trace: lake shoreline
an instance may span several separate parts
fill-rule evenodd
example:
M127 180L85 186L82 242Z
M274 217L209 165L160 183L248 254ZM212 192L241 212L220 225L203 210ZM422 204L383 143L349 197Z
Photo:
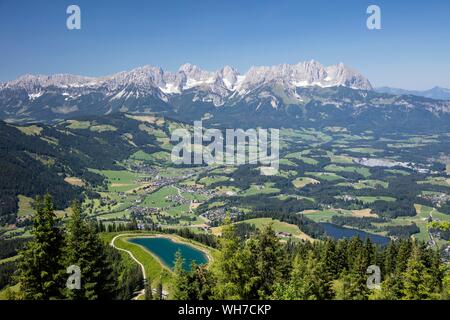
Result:
M176 235L162 234L151 234L143 235L135 234L137 235L128 234L124 240L132 245L136 245L140 247L148 253L152 255L152 257L166 269L171 272L173 272L171 268L165 263L154 253L143 245L129 241L132 239L136 239L141 238L139 239L152 238L163 238L168 239L176 243L190 246L194 249L201 251L205 256L208 262L207 261L206 265L210 265L213 260L212 255L209 250L204 247L201 244L193 243L192 240L182 238Z

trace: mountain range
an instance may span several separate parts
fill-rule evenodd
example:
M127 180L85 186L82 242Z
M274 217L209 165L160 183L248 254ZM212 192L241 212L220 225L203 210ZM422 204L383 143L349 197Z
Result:
M158 67L146 66L99 78L62 74L46 76L40 75L25 75L16 80L0 84L0 118L8 122L22 123L33 122L52 122L84 116L94 116L115 113L155 113L183 121L190 121L202 119L210 125L235 127L272 126L298 127L303 126L344 126L360 130L371 128L385 130L447 130L450 122L450 102L418 96L379 92L374 90L369 80L358 72L342 63L326 67L313 60L292 65L286 64L268 67L252 67L246 74L240 74L235 68L228 66L213 72L204 70L192 64L184 64L175 72L168 72Z
M374 89L378 92L391 94L398 95L413 95L420 96L428 98L444 100L450 100L450 89L439 87L437 86L430 89L422 91L416 90L408 90L396 88L386 87L381 87Z

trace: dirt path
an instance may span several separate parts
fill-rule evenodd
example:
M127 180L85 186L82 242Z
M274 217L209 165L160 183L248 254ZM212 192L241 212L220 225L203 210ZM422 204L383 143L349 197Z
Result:
M114 242L115 242L116 239L122 236L126 236L126 234L121 234L116 236L111 240L111 241L110 245L114 248L120 251L123 251L129 254L130 256L141 268L144 282L146 281L146 274L144 265L138 260L135 258L131 251L121 248L117 247ZM143 295L145 295L145 289L142 289L137 296L133 298L133 300L137 300Z
M122 251L128 253L133 260L141 267L144 283L145 283L147 279L144 265L137 259L134 256L131 251L121 248L120 248L115 245L115 240L120 237L125 236L136 236L136 234L120 234L116 236L111 240L110 245L114 248L120 251ZM132 299L135 300L139 300L141 296L145 295L145 289L143 289ZM164 290L163 291L163 297L167 298L168 294L168 292ZM153 294L157 293L157 289L153 289Z

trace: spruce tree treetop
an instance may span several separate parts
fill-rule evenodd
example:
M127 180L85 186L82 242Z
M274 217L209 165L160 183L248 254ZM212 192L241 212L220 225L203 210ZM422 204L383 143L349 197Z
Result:
M65 271L61 263L62 257L63 238L60 230L56 225L56 217L53 210L52 198L47 194L44 198L38 197L35 202L36 213L35 213L32 233L34 237L25 250L21 252L22 259L18 267L18 281L20 285L21 293L24 299L39 300L58 299L62 298L61 289L63 287Z

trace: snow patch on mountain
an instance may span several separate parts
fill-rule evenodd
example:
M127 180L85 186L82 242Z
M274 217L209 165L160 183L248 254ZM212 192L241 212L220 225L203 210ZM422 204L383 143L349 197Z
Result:
M333 66L325 67L316 61L313 60L292 65L286 64L271 66L252 67L248 72L242 75L234 68L230 66L226 66L217 71L206 71L195 65L187 63L182 65L176 72L164 71L161 67L147 66L139 67L129 71L124 71L108 76L96 78L65 74L47 75L25 75L16 80L0 84L0 89L20 89L26 91L31 101L37 99L49 90L62 88L73 96L78 96L95 92L102 92L113 101L121 99L135 99L149 97L154 97L166 102L174 95L180 95L188 92L193 93L193 101L211 102L216 106L221 106L229 99L241 99L264 86L275 86L290 98L298 99L295 88L315 86L322 87L344 86L355 89L372 90L370 82L359 73L341 63Z
M103 77L96 78L65 74L60 74L47 76L43 75L25 75L13 81L7 82L1 85L2 88L21 88L31 92L37 88L55 87L70 88L89 88L104 87L110 90L116 90L132 84L143 89L148 88L158 88L163 92L170 94L180 93L185 90L203 86L209 87L214 86L220 86L231 92L251 89L251 88L265 83L278 82L298 87L311 86L315 85L324 87L337 86L345 86L357 89L372 90L370 82L359 73L341 63L337 65L325 67L318 62L313 60L307 62L303 62L293 65L284 64L270 67L264 66L251 68L246 74L242 75L233 67L227 66L217 71L213 72L203 70L197 66L188 63L181 66L177 72L167 72L158 67L145 66Z

